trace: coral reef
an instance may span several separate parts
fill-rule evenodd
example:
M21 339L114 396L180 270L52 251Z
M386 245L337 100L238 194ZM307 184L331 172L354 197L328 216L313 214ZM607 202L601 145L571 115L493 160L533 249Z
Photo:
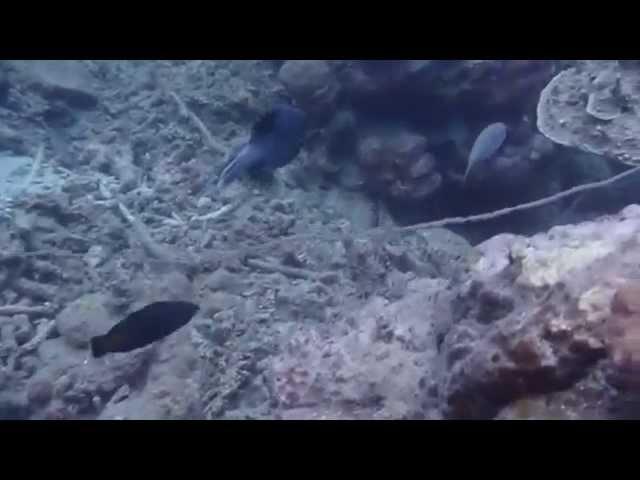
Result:
M603 418L623 416L615 403L637 395L637 277L640 207L632 204L635 184L631 177L613 185L606 180L629 167L566 148L589 150L585 127L595 122L612 136L598 152L635 165L630 142L628 159L618 150L617 129L625 127L629 112L609 101L630 86L636 66L633 62L461 61L357 61L287 60L281 63L268 61L130 61L0 62L0 234L4 247L0 263L0 418L25 419L282 419ZM313 121L298 158L265 181L245 177L220 191L214 184L231 152L246 143L253 124L283 96L289 96ZM91 359L86 343L132 311L156 300L190 300L202 307L190 324L162 341L130 353ZM473 182L463 181L476 136L495 121L506 125L506 136L496 150L473 167ZM545 83L563 66L580 79L573 87L588 90L585 99L556 76L540 100L547 117L535 119L534 105ZM568 136L557 129L562 112L576 113ZM597 179L601 197L581 187L567 193L564 189ZM610 215L571 225L580 210ZM550 228L564 209L568 224Z

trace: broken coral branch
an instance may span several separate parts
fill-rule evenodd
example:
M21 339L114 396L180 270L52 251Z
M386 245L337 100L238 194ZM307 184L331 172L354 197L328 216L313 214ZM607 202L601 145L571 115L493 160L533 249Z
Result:
M52 311L51 307L43 306L36 306L14 305L7 305L3 306L0 306L0 316L10 316L23 314L30 317L39 316L45 316L50 315Z
M225 215L233 212L243 205L248 199L250 195L246 195L236 202L228 204L224 206L213 212L204 215L192 217L191 221L210 221L215 220Z
M188 117L193 122L200 132L207 145L213 150L226 157L230 151L216 141L199 117L189 109L180 97L174 92L169 92L169 94L174 100L178 106L181 115Z
M54 320L45 320L38 325L36 333L32 339L27 343L21 347L16 356L18 356L30 353L37 349L42 342L51 336L56 327Z
M161 246L154 241L142 223L120 202L118 202L118 208L124 218L132 227L138 239L148 255L156 259L162 260L168 258L168 252Z
M23 190L26 191L36 177L40 169L40 167L44 160L44 145L41 145L38 149L33 162L32 167L29 174L26 178L23 185Z
M134 165L133 156L133 152L130 146L127 146L116 150L112 159L111 166L115 175L119 181L119 191L125 193L134 189L138 183L139 169Z
M278 265L269 263L254 259L247 259L246 264L251 267L273 273L280 273L290 278L296 279L315 280L319 280L320 276L318 273L303 269Z

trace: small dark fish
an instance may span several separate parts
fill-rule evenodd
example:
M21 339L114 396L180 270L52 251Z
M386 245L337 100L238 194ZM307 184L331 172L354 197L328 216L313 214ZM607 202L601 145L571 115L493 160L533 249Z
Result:
M167 336L187 324L200 308L191 302L177 301L162 301L150 304L130 314L123 320L110 329L106 334L90 338L90 345L92 354L96 359L108 353L127 352L144 347Z
M259 119L252 129L250 140L231 155L218 180L218 187L225 186L246 173L252 173L271 172L288 164L297 156L303 144L306 126L306 116L303 111L291 105L279 104L273 108Z
M489 125L480 132L473 145L469 156L467 169L464 177L466 181L473 167L487 160L497 153L506 139L507 131L507 126L503 123L498 122Z

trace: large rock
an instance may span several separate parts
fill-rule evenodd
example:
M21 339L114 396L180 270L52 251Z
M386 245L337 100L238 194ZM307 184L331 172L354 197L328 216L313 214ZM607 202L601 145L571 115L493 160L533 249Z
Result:
M615 352L612 367L625 368L629 364L619 352L636 350L601 327L611 319L612 301L618 290L634 276L640 256L640 249L635 239L640 231L640 207L632 205L616 216L572 226L555 227L546 233L527 238L510 235L502 235L489 240L478 247L484 253L467 282L459 288L454 314L456 324L447 334L442 347L443 359L446 363L440 390L445 416L451 418L493 418L502 407L521 398L571 389L596 370L611 351ZM628 327L631 337L635 330ZM600 416L607 415L601 408Z
M334 73L327 62L322 60L287 60L280 69L278 76L293 98L297 100L303 108L312 114L323 116L334 111L339 88Z
M87 415L96 415L120 388L126 387L132 389L144 387L148 369L154 353L154 347L149 347L128 353L115 354L106 359L92 359L85 353L68 345L63 338L48 339L41 344L38 350L39 356L45 366L32 379L32 386L53 383L53 400L48 410L64 410L66 416L73 417L78 414ZM40 397L40 391L35 392Z
M284 418L314 418L307 409L311 409L325 418L415 418L425 416L424 407L428 401L432 371L436 364L438 323L451 318L449 307L450 300L444 291L447 283L443 280L423 279L410 283L406 297L392 304L380 297L375 297L363 308L353 313L346 324L329 336L316 329L301 327L284 346L282 353L273 358L267 377L275 401L278 405L278 415Z
M56 326L58 331L68 344L76 348L88 348L89 341L91 337L104 334L118 321L112 317L106 307L107 300L103 294L85 294L67 306L64 310L60 312L56 318Z

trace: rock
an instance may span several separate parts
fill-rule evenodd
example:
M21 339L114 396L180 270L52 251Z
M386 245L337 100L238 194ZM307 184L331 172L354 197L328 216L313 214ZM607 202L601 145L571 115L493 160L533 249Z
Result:
M16 368L22 378L26 379L31 377L42 367L42 363L35 356L31 355L27 355L19 357L16 362Z
M104 246L98 245L92 245L84 257L84 260L90 268L94 269L98 267L104 263L107 259L108 253Z
M326 296L319 292L315 285L306 282L296 285L292 285L285 289L280 290L275 299L275 307L277 314L289 320L298 321L313 319L323 322L326 318L328 303Z
M198 201L196 205L200 213L205 213L211 211L211 210L213 206L213 201L208 197L201 197Z
M205 282L205 286L212 291L224 291L230 294L239 295L246 287L245 282L237 275L235 275L222 268L212 273Z
M61 399L73 386L76 376L68 373L63 375L56 378L53 384L52 392L53 396L57 399Z
M108 420L199 420L204 419L198 397L197 387L193 385L186 389L181 385L170 384L163 388L157 388L153 391L146 390L117 403L110 403L100 414L98 418Z
M634 360L636 349L634 339L636 323L627 321L636 313L627 313L610 323L618 333L603 332L602 325L619 311L630 312L635 309L633 295L627 295L619 287L630 284L625 279L634 276L634 266L640 259L640 250L633 239L640 231L640 206L631 206L615 216L571 226L555 227L548 232L530 237L502 236L484 242L479 248L485 255L475 266L467 282L458 289L454 318L456 323L446 334L441 351L446 365L440 389L443 400L443 412L447 418L492 418L507 404L531 395L545 395L570 389L599 369L603 373L601 360L610 357L610 366L622 373L635 371Z
M409 169L409 177L414 180L421 177L425 176L431 173L434 169L436 165L435 157L431 153L426 153L419 158Z
M83 393L89 402L95 394L101 397L108 397L124 385L137 386L144 384L149 366L153 357L156 344L148 347L130 352L126 354L116 354L111 357L108 364L104 363L89 369L77 370L79 380L72 389Z
M34 409L40 408L46 406L51 401L53 394L53 385L48 379L33 379L29 383L27 389L27 400L30 406Z
M430 153L426 152L427 140L422 136L406 131L395 131L377 132L363 135L358 148L358 161L364 176L367 187L372 191L392 199L411 202L420 202L437 191L442 182L442 177L435 169L437 159Z
M200 374L199 357L195 347L190 340L190 333L188 329L183 329L158 344L154 361L150 366L149 372L145 378L144 389L131 392L128 396L111 401L98 418L105 419L123 418L130 419L202 419L203 415L197 381Z
M75 414L97 414L98 408L94 400L96 396L102 399L107 399L123 386L139 387L144 385L149 365L154 354L155 345L127 353L111 355L107 361L92 360L85 364L86 354L68 345L62 337L42 342L39 351L40 357L45 366L38 371L37 379L53 382L53 389L52 394L55 402L59 403L67 412L75 412Z
M233 309L243 301L239 296L230 294L223 291L217 291L207 295L202 302L202 314L211 318L221 311Z
M535 161L543 157L551 155L555 149L555 144L547 138L540 134L535 134L532 139L531 143L531 147L530 158Z
M63 338L47 340L40 347L39 354L46 366L38 373L38 378L55 379L53 387L53 397L60 405L57 412L65 411L64 415L100 415L100 419L123 415L132 418L196 418L201 413L196 379L200 373L198 353L191 341L191 329L187 327L150 346L127 353L109 355L107 361L92 360L85 364L86 355L69 346ZM115 393L126 389L129 394L112 399Z
M523 398L504 408L496 417L497 420L579 420L581 417L578 412L565 408L561 405L549 405L548 399L543 396L532 396Z
M437 330L433 321L436 317L443 318L450 315L448 297L435 295L447 283L441 280L422 279L408 283L406 295L398 302L390 303L379 297L372 298L365 307L353 312L348 322L352 327L343 326L328 337L313 328L299 328L284 346L281 353L272 359L267 380L271 386L280 413L288 418L306 417L300 409L311 408L317 412L324 411L330 418L419 418L428 395L422 389L428 382L437 352Z
M57 330L67 343L73 347L81 349L88 348L90 338L94 336L101 335L107 332L117 321L110 314L105 306L108 300L103 294L85 294L70 304L62 311L58 315L55 319Z
M29 319L27 315L21 314L23 315L14 315L12 319L15 326L14 332L14 336L16 341L18 345L23 345L33 338L34 333L35 335L35 330Z
M339 90L339 86L332 70L327 62L323 60L287 60L280 69L278 76L289 92L307 112L324 118L328 113L332 113L334 109Z
M147 380L151 385L159 384L166 380L171 379L179 384L183 384L199 373L199 356L194 344L191 340L191 333L189 329L185 328L166 338L158 347L155 358L148 375ZM182 385L186 388L186 384Z
M397 88L405 82L408 74L407 63L401 60L377 61L375 60L345 61L339 70L338 75L339 80L346 93L352 98L357 100L365 98L370 98L374 96L384 96Z
M333 159L340 159L345 156L353 154L357 146L357 123L356 118L353 112L349 110L343 110L335 114L327 128L327 152Z
M622 391L634 392L640 392L640 381L638 377L640 370L640 342L638 341L640 332L640 303L637 297L640 292L640 283L636 280L628 280L617 288L611 302L611 314L605 325L606 331L606 341L610 359L608 367L608 382Z
M11 61L12 65L30 82L32 87L38 91L45 97L52 100L59 99L76 108L95 108L98 103L98 98L95 93L92 76L81 62L76 60L30 60L28 61Z
M43 364L46 365L46 371L53 378L57 378L62 376L68 371L74 367L80 365L87 358L87 353L70 345L70 343L63 337L60 337L46 340L39 345L38 350L38 355Z
M375 226L376 222L376 211L374 202L365 193L345 191L340 189L332 189L326 193L323 205L323 210L330 212L334 218L345 218L349 223L351 227L355 231L361 231L369 229Z
M46 420L71 420L75 418L75 413L68 407L59 402L52 402L46 409L44 413L42 418Z
M134 298L138 299L132 307L132 311L141 308L147 304L158 301L170 301L174 300L187 301L193 301L194 297L194 291L192 283L185 274L175 271L159 271L154 275L141 281L137 282L134 288Z

